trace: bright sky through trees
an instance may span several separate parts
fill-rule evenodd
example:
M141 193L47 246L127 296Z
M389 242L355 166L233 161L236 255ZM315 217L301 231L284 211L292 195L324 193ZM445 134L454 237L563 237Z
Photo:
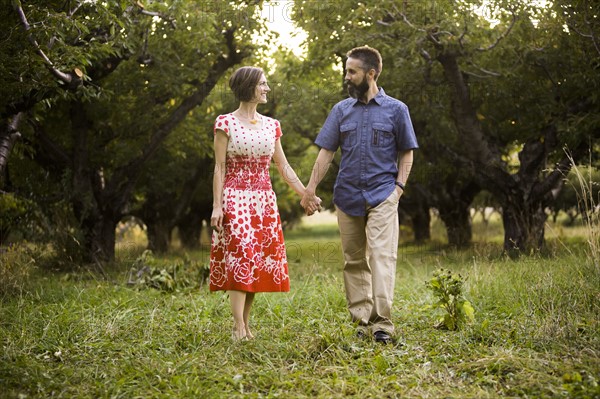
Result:
M277 46L281 45L293 51L296 56L301 57L305 55L306 50L302 43L305 39L306 35L304 31L294 26L292 18L293 1L265 1L261 14L267 21L267 28L280 34L276 42L271 43L271 51L274 52Z

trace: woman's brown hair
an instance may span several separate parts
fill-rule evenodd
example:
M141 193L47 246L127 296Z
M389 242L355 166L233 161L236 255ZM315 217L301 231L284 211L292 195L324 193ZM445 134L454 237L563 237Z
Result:
M264 72L261 68L248 66L246 66L238 69L232 74L229 80L229 85L237 100L239 101L248 102L254 100L256 93L256 88Z

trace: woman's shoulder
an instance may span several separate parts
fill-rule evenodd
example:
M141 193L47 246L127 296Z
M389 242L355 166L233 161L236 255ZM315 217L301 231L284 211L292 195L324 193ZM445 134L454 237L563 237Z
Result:
M220 114L216 117L216 121L220 121L229 120L233 117L233 114L232 113L228 113L226 114Z
M217 130L221 130L223 131L227 134L229 134L229 127L232 116L232 115L233 114L229 113L228 114L224 114L218 115L215 121L214 126L214 132L215 134Z
M277 138L281 137L282 133L281 126L279 120L276 119L268 116L262 116L263 118L263 128L269 130L267 131L275 132L275 137Z
M263 117L264 125L266 126L270 126L279 127L280 125L280 124L279 120L265 115L261 115L262 119Z

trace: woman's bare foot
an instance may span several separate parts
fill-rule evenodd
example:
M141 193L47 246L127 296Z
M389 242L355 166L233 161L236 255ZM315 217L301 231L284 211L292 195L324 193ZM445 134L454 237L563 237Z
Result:
M248 327L246 327L245 331L246 335L245 335L247 339L249 339L250 340L255 338L255 336L253 335Z
M247 336L246 329L243 323L235 323L232 332L232 340L234 341L238 341L246 339L248 339Z

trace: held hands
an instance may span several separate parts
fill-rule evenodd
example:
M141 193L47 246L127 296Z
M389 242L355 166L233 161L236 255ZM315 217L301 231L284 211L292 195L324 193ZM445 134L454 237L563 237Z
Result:
M321 206L322 200L317 196L313 193L312 195L308 195L305 193L301 201L301 204L304 209L306 214L309 216L313 215L316 212L322 210ZM210 224L217 232L221 232L223 225L223 221L224 217L222 208L213 208L211 217Z
M313 215L316 211L321 211L322 207L321 206L322 200L317 196L313 193L306 191L303 196L301 201L301 205L304 209L305 213L309 216ZM223 221L224 217L222 207L214 208L213 209L211 217L210 224L217 232L221 232L223 225Z
M316 212L321 210L321 204L322 200L317 196L316 196L314 192L310 192L306 190L303 197L301 201L301 205L304 209L306 215L311 216Z

